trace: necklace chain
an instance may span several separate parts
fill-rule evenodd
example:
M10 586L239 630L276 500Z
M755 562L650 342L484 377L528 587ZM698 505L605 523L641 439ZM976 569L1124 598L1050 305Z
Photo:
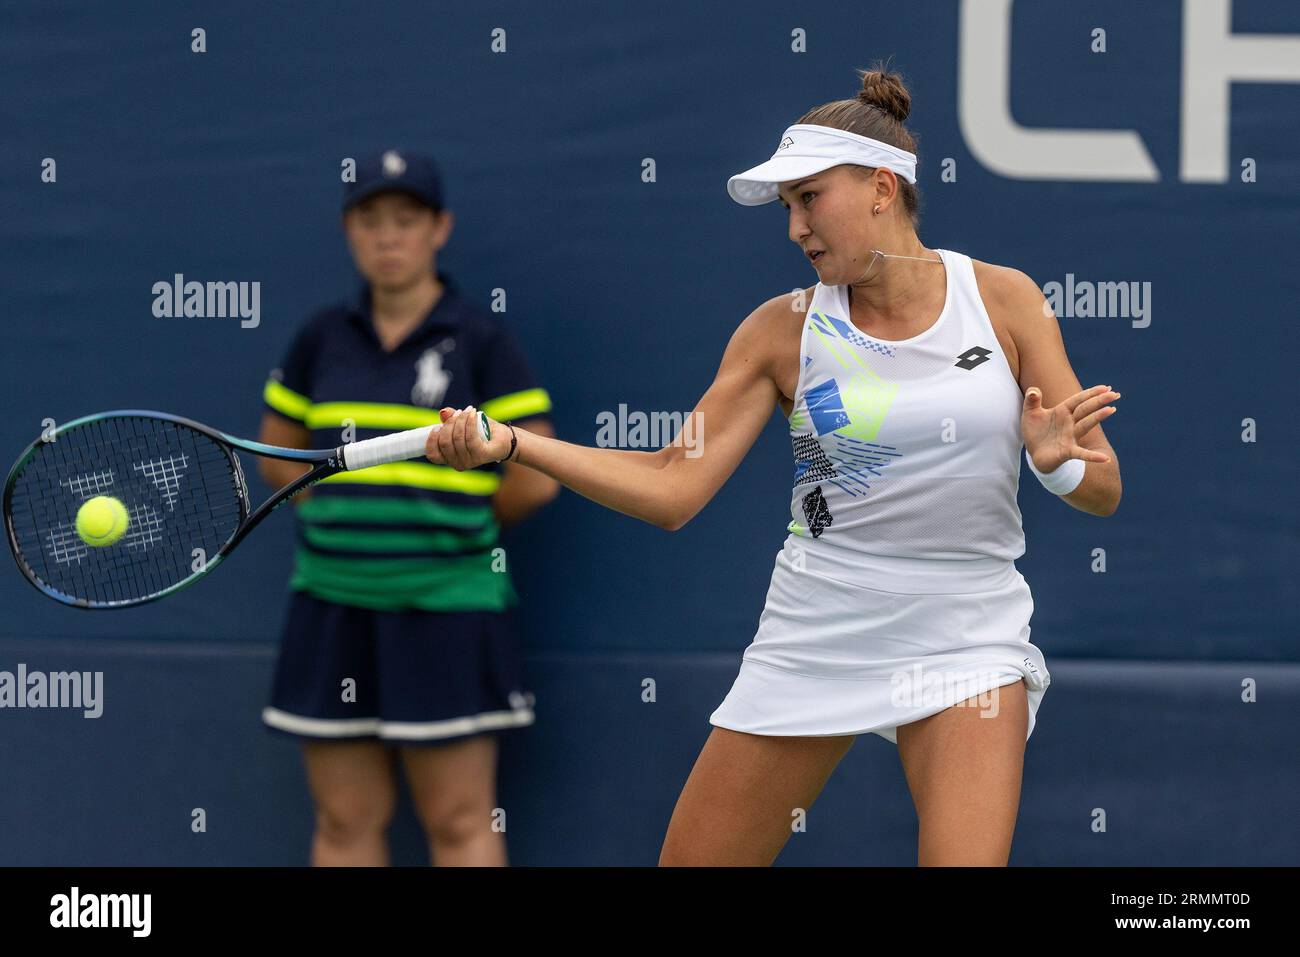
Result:
M936 263L943 263L942 258L936 259L929 259L918 257L914 257L896 254L887 254L877 249L873 249L873 258L866 271L857 282L863 282L871 272L875 265L877 260L881 258L890 258L905 259L923 262Z
M930 259L900 255L890 254L886 254L878 250L872 250L883 258L894 258L909 259L917 261L937 263L941 263L943 259Z

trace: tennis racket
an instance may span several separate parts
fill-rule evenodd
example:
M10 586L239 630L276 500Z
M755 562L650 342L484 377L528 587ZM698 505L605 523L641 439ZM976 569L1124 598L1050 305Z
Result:
M22 575L48 597L81 609L110 609L134 606L170 595L214 570L267 515L302 490L334 474L424 456L428 436L443 426L436 424L319 451L284 448L233 437L183 417L152 411L122 410L86 416L45 432L25 450L8 474L3 493L3 517L9 545ZM237 451L312 465L311 469L253 509ZM115 499L125 508L125 530L109 545L91 545L76 526L81 505L100 495ZM492 436L486 415L479 411L479 428L485 442Z

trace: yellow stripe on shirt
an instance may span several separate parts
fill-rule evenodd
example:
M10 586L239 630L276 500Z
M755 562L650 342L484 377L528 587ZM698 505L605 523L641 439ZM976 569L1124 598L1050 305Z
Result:
M479 408L491 418L502 422L548 412L552 409L550 397L545 389L539 387L508 394L482 402Z
M399 404L351 402L327 402L312 406L306 417L306 424L313 429L341 428L349 422L359 428L390 430L402 430L437 424L441 421L439 410Z
M304 420L312 406L309 398L291 390L275 379L268 379L264 388L263 399L269 406L287 417L300 421Z
M359 428L390 430L408 429L441 423L440 410L399 404L347 402L328 402L310 406L305 421L309 428L341 428L349 422ZM482 402L478 408L491 418L503 421L549 412L553 406L546 389L539 387L508 394Z
M496 492L500 484L500 476L494 473L474 470L459 471L451 467L418 461L407 461L374 466L354 471L338 473L325 479L324 483L340 483L397 486L406 486L484 496L490 496Z

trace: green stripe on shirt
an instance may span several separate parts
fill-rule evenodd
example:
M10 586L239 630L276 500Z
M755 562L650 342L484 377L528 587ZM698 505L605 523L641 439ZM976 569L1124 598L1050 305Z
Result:
M304 548L298 548L290 587L336 603L380 610L414 608L430 611L502 611L518 601L508 572L493 570L494 556L491 551L469 556L401 559L360 559L321 555Z
M297 514L303 521L322 524L334 522L444 526L472 529L479 529L495 520L491 506L447 504L438 501L418 499L328 496L306 498L297 508Z
M498 531L494 524L478 532L465 532L446 530L423 530L397 529L381 531L372 529L334 528L304 524L303 533L308 544L324 549L347 550L358 552L409 552L415 554L459 552L474 550L482 552L496 543Z

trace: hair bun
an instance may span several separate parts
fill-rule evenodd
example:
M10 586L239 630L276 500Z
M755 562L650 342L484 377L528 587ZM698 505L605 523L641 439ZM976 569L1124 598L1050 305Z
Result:
M877 107L901 123L909 116L911 104L911 97L900 74L889 72L887 67L878 63L870 70L859 70L863 86L857 95L858 101Z

